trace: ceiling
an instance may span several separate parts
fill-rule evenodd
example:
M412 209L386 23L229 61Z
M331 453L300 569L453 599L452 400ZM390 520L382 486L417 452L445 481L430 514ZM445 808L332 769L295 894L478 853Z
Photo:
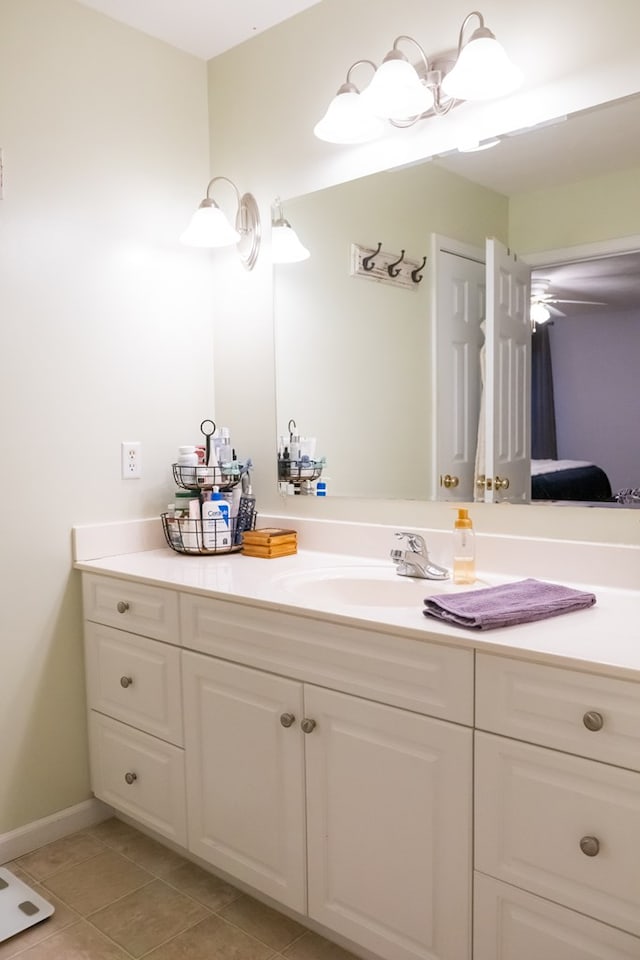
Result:
M205 60L210 59L281 22L316 4L318 0L226 0L78 0L84 5L151 36Z

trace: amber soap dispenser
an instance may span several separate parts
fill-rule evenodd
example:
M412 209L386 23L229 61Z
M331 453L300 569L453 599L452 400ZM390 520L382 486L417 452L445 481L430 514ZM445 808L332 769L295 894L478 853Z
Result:
M455 521L453 535L454 539L453 552L453 583L458 584L472 584L476 581L475 564L475 537L472 522L468 514L468 510L460 507L457 512L457 517Z

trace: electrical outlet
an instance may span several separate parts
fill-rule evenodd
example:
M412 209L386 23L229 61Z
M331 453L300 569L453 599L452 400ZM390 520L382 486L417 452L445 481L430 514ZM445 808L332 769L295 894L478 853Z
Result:
M141 445L140 441L123 441L121 444L121 470L123 479L133 479L140 478L142 474L141 465Z

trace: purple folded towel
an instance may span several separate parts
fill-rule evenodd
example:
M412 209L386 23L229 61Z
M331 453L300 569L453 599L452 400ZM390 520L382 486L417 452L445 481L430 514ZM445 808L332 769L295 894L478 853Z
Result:
M592 606L596 601L595 595L559 585L533 579L525 579L500 586L468 591L458 594L439 595L425 598L424 615L432 617L458 625L483 630L534 621Z

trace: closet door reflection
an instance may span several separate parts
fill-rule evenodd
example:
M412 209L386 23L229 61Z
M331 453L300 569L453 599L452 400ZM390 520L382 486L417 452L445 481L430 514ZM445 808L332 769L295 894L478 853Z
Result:
M474 499L474 474L481 390L479 356L483 337L481 325L485 315L485 274L484 251L440 236L434 236L432 242L434 317L434 399L433 408L436 419L433 432L435 449L433 487L436 499L446 501L468 501Z

